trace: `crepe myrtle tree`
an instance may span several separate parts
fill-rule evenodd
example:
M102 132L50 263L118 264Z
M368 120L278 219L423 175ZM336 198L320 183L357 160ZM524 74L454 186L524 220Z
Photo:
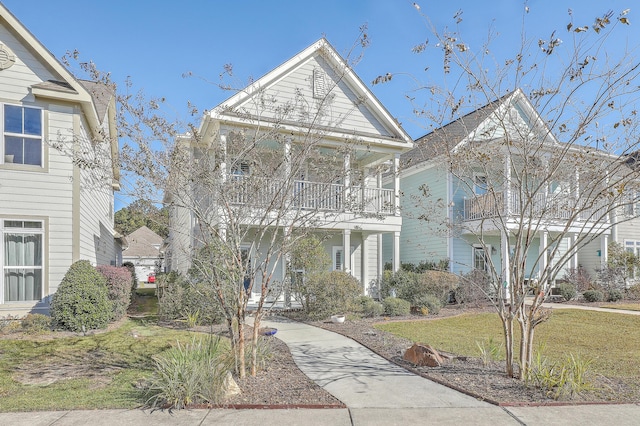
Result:
M129 81L118 94L120 137L124 144L121 157L125 178L135 198L170 207L169 240L186 242L180 254L191 261L187 280L211 290L221 308L230 334L239 376L256 375L258 363L258 343L261 321L268 307L267 296L277 296L287 288L288 277L276 281L278 269L289 270L290 252L297 242L331 223L342 209L363 214L363 202L350 192L347 183L358 179L345 164L345 158L355 150L369 149L356 138L334 142L326 135L343 120L342 112L334 112L331 108L335 92L368 43L366 27L362 27L358 38L342 67L333 70L326 82L325 95L309 99L300 91L285 99L264 88L253 88L248 102L237 108L220 106L216 112L241 119L242 125L229 126L224 130L204 131L206 125L218 126L219 122L207 122L207 110L199 123L180 122L168 118L163 109L164 98L149 98L141 92L134 92ZM251 339L245 335L248 302L252 291L259 294ZM226 81L232 79L233 69L227 64L217 86L234 94L248 89L236 89ZM95 79L109 79L91 63L83 65ZM201 115L195 107L189 106L193 117ZM245 341L252 341L250 357Z
M624 213L640 199L640 171L636 164L639 145L637 102L640 67L632 48L610 44L629 27L628 10L618 12L606 11L591 22L574 22L572 11L568 12L565 26L544 37L532 36L525 30L529 13L541 13L523 3L522 40L515 50L504 55L492 49L499 40L492 32L485 41L465 39L463 12L455 13L452 29L439 30L414 2L425 23L427 32L434 42L421 43L412 49L418 54L437 51L442 62L440 69L429 62L429 76L434 82L441 69L442 85L423 85L419 90L425 97L413 95L415 112L426 121L429 133L415 144L444 159L441 163L452 178L455 193L463 193L467 201L445 205L434 196L427 182L414 202L426 209L420 217L426 221L438 221L448 235L465 235L469 242L484 249L486 268L493 284L490 296L501 320L506 347L506 375L526 380L530 377L535 328L549 317L542 304L556 278L561 278L568 265L576 262L578 251L611 231L615 225L634 217ZM395 75L385 72L374 83L389 82ZM501 256L491 256L490 238L501 242L492 248ZM444 220L435 214L438 208L449 211ZM520 340L516 341L515 327L520 329Z

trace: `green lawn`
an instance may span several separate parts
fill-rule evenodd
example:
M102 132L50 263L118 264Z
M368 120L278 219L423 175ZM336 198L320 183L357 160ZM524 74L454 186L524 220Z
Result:
M621 304L607 304L600 306L603 308L616 309L625 310L636 311L640 311L640 303L623 303Z
M138 384L152 373L153 367L152 356L163 352L178 342L189 343L195 333L156 326L157 300L153 289L138 289L128 312L136 314L136 318L126 320L119 328L109 332L87 336L51 338L51 334L14 339L0 339L0 412L15 411L81 409L120 408L132 408L145 404L146 398Z
M552 360L560 360L571 354L578 355L593 359L592 371L611 377L635 377L640 379L640 317L633 315L564 309L554 309L551 319L536 329L535 345L544 345L544 354ZM502 342L501 322L494 312L484 314L467 314L443 319L382 323L375 327L409 339L413 341L427 343L441 350L467 356L479 356L480 353L476 342L491 339Z

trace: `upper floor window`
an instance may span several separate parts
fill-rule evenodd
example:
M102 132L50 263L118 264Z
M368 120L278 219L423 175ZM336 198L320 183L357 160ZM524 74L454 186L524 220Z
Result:
M9 105L4 104L3 109L2 130L3 140L4 163L8 163L43 166L43 113L41 109L37 108Z
M483 174L476 174L474 177L474 191L475 195L483 195L487 193L488 191L488 185L487 176Z

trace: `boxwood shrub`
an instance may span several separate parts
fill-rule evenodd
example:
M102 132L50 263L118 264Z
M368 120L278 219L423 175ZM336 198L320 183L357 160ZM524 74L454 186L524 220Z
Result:
M411 306L410 302L399 298L393 297L388 297L383 300L383 303L385 314L392 316L403 316L410 315Z
M107 279L101 274L86 260L80 260L71 265L64 277L57 291L53 296L50 311L54 327L78 332L87 330L105 328L112 316L112 305L108 298Z

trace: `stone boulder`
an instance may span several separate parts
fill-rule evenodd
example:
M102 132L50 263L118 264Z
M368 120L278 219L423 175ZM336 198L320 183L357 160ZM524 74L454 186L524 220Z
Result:
M403 359L413 364L418 366L439 367L445 362L444 358L433 348L429 345L418 343L416 343L406 350L403 356Z

